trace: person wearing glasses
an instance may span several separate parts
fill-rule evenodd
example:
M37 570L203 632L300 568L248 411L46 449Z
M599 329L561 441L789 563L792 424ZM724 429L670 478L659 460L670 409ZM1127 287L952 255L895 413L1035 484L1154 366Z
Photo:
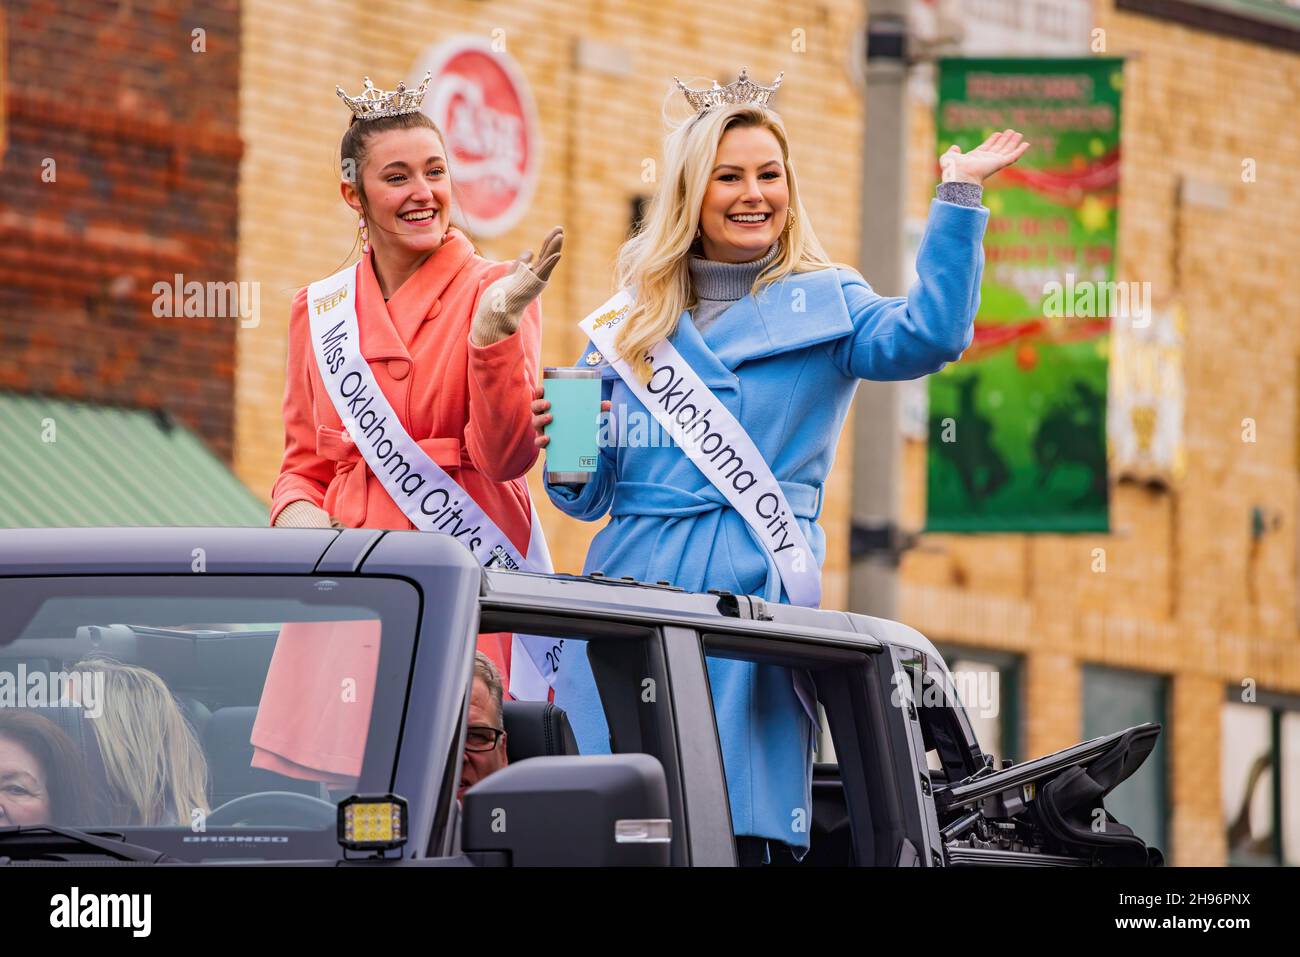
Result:
M476 651L463 764L457 797L460 801L468 789L491 774L508 765L506 734L503 727L503 688L500 674L491 659L482 652Z

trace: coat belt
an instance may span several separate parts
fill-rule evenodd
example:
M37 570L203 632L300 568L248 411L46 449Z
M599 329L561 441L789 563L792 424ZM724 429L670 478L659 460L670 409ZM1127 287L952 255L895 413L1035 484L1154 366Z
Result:
M654 483L622 481L615 484L610 516L645 515L680 517L702 514L713 510L731 507L730 503L716 487L708 486L698 492L690 492L677 488ZM796 517L814 521L819 517L822 504L821 485L789 482L779 482L780 486Z
M445 470L473 467L468 453L458 437L431 437L417 440L416 445L436 463ZM361 462L363 458L355 444L343 438L341 431L322 427L318 432L317 451L322 457L344 464Z

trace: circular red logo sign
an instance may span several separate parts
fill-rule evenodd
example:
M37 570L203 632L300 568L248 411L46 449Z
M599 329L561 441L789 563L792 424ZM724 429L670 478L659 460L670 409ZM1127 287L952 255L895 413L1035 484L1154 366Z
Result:
M427 68L433 77L421 109L441 128L447 142L451 177L461 225L476 236L491 237L505 233L517 223L530 204L535 186L540 156L540 133L530 89L513 59L477 38L458 38L436 48L418 62L415 76L422 77Z

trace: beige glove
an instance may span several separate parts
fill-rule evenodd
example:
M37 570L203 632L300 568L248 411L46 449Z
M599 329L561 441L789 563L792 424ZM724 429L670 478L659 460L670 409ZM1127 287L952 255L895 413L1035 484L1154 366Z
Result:
M514 269L484 289L472 320L470 338L474 346L485 347L506 338L517 330L525 309L543 291L554 268L561 256L563 237L562 228L557 226L547 235L538 254L536 266L532 266L533 255L531 251L524 253L516 262Z
M273 527L321 528L344 528L334 519L325 511L307 500L296 500L282 509L275 522Z

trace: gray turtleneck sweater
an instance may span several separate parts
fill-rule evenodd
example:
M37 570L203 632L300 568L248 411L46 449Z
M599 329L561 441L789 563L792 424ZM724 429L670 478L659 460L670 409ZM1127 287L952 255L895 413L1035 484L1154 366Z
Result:
M701 333L735 302L749 293L758 275L776 256L779 250L779 243L774 243L762 258L750 262L732 263L709 260L694 254L689 258L689 267L693 286L698 303L691 313L694 324ZM939 184L937 194L939 200L959 205L980 206L982 188L978 185L952 182Z
M779 242L773 244L764 256L757 260L740 263L732 263L709 260L693 254L689 260L689 268L697 303L692 312L692 319L697 329L701 332L735 302L749 293L758 274L774 260L779 250Z

